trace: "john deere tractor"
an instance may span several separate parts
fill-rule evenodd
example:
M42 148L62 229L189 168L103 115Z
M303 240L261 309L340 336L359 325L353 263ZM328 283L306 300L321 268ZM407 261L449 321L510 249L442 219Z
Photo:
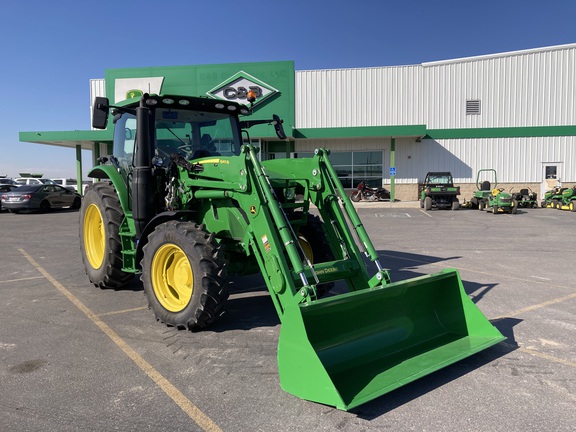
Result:
M106 129L109 117L114 116L114 151L88 174L102 180L87 188L80 215L80 244L86 272L93 285L102 288L122 288L134 275L139 273L149 305L158 320L176 328L198 330L212 324L225 309L229 275L262 273L281 323L278 350L278 365L281 387L299 397L348 410L495 344L504 339L467 296L457 271L452 269L406 281L392 282L337 176L326 149L317 149L311 158L260 161L257 147L242 143L252 125L270 123L280 140L286 139L281 119L246 120L252 107L221 100L186 96L145 94L112 107L106 98L95 98L93 128ZM323 296L337 282L346 293Z

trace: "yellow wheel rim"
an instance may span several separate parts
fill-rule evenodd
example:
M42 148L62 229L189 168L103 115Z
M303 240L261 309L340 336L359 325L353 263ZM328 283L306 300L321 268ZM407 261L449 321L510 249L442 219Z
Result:
M314 258L311 244L308 241L304 236L300 235L299 235L298 239L301 247L305 255L310 261L313 265L314 261Z
M173 244L165 244L158 249L153 257L151 269L151 278L155 296L164 308L171 312L178 312L183 310L188 304L192 296L193 290L193 272L189 261L185 253L177 246Z
M97 206L94 204L90 204L85 213L83 229L84 235L84 249L88 260L92 268L99 269L102 265L104 260L106 244L105 232L103 220L101 213Z

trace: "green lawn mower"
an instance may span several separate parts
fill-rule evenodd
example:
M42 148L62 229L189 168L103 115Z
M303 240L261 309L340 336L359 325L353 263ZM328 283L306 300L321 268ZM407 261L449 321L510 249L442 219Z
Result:
M472 206L481 210L485 210L490 211L494 214L501 213L517 214L518 202L510 193L504 191L504 188L497 188L497 172L493 169L482 169L478 171L476 183L478 189L471 200ZM482 172L489 172L493 174L493 185L487 180L480 182L480 177Z

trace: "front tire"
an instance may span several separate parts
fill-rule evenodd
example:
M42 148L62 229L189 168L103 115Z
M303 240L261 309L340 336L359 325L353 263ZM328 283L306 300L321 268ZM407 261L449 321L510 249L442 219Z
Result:
M358 190L351 193L350 198L353 202L359 202L361 199L361 191Z
M119 232L124 216L120 203L113 185L108 182L92 183L87 189L80 209L80 244L82 257L85 269L91 283L100 288L119 288L127 284L132 279L133 274L122 271L123 266L121 241Z
M192 330L203 328L212 323L221 313L224 303L228 296L224 259L220 255L215 239L205 231L204 226L189 222L170 221L159 225L149 236L147 244L143 247L142 272L142 280L149 305L158 320L170 326Z

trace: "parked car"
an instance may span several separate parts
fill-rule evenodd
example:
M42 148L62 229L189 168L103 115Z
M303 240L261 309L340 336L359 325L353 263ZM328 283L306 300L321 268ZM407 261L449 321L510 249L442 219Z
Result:
M50 179L41 178L29 177L21 177L14 179L17 185L33 185L52 184L56 184Z
M0 185L14 185L16 184L15 180L14 180L10 178L0 178Z
M49 184L42 184L40 185L27 185L21 186L7 193L2 193L1 198L2 207L7 209L11 212L16 213L22 210L34 210L47 211L53 208L70 207L76 209L80 208L81 202L80 194L57 185Z
M0 195L5 193L8 192L9 192L18 187L17 185L13 184L0 183ZM0 200L0 211L6 210L2 204L3 204ZM4 179L0 179L1 180L6 180Z
M68 189L78 191L78 187L77 180L72 178L52 178L51 180L56 184L60 185ZM87 181L83 181L82 184L82 192L84 195L86 187L92 182Z

